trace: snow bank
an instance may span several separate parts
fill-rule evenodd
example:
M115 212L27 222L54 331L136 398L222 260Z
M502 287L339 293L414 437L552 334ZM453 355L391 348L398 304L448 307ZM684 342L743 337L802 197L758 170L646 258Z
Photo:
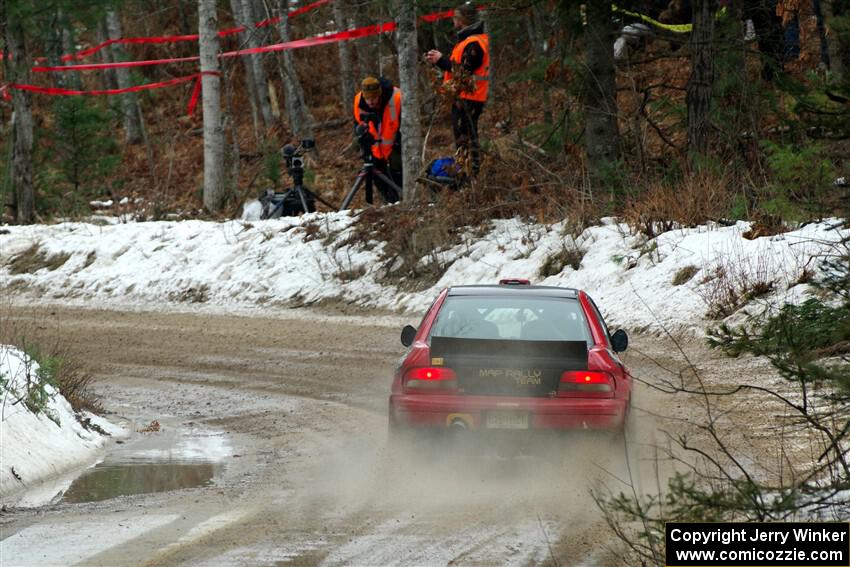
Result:
M67 400L54 388L44 383L43 390L48 397L43 410L34 414L23 401L28 383L35 385L39 383L37 363L13 347L0 344L0 443L0 495L7 495L33 486L43 480L72 468L94 461L97 452L108 438L81 425ZM92 414L86 413L82 416L89 419L109 434L120 433L120 429Z
M662 326L702 330L717 273L772 282L775 300L804 294L806 287L796 285L805 267L811 270L819 265L813 258L825 254L848 231L835 229L836 221L814 224L776 236L747 240L742 236L750 225L721 226L711 225L670 231L652 239L632 234L628 227L610 218L574 237L566 234L564 223L542 225L513 220L494 221L483 238L466 234L461 244L437 254L446 272L432 288L410 293L387 283L385 268L379 261L385 243L354 238L351 213L317 213L275 220L212 222L198 221L107 224L67 223L6 228L0 236L0 289L63 301L76 298L119 306L133 304L204 305L229 308L303 305L327 299L342 299L359 305L416 313L425 309L439 290L449 285L493 283L504 277L526 277L539 284L585 288L614 325L657 330ZM9 261L36 246L43 258L68 259L17 275ZM579 269L559 266L553 276L541 277L541 268L566 249L584 251ZM672 285L675 275L686 266L698 273L682 285Z

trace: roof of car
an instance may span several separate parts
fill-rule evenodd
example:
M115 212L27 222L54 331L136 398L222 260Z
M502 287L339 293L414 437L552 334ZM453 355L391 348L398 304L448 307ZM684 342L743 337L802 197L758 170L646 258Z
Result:
M574 299L578 297L578 289L549 286L517 285L463 285L450 287L448 291L448 296L506 296L519 294L524 295L543 297L553 297L570 298Z

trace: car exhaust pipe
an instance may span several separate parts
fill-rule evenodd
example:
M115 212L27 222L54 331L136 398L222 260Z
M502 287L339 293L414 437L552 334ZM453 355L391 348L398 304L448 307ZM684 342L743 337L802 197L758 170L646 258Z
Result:
M454 418L450 423L449 430L456 433L462 432L468 430L468 426L465 420L458 418Z

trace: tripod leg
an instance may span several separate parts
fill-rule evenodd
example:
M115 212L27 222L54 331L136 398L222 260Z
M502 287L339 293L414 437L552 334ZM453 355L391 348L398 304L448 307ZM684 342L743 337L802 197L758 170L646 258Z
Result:
M303 209L304 213L312 212L309 208L304 189L300 185L296 186L296 187Z
M317 194L307 188L300 186L302 205L305 205L304 201L305 199L309 201L309 199L320 202L330 209L335 210L337 209L337 206L327 201ZM315 204L313 204L312 211L308 212L316 212Z
M366 201L369 205L373 205L373 179L374 169L367 174L365 196Z
M313 193L314 198L318 201L326 206L330 209L337 209L337 206L330 203L317 194Z
M381 190L382 195L387 203L397 202L401 199L402 189L388 176L384 173L379 171L375 171L378 181L382 183Z
M340 211L347 209L353 199L361 184L363 183L365 176L360 174L354 184L344 199L340 207Z

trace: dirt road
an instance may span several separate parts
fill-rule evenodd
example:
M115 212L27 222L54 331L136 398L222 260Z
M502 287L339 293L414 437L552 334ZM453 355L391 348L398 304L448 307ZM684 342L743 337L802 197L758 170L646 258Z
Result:
M126 418L136 431L155 419L164 425L160 433L133 433L126 444L176 428L193 428L225 435L229 448L211 484L188 489L120 497L97 502L52 504L39 510L14 509L0 516L2 565L327 565L618 565L607 547L614 541L588 493L592 483L601 480L618 489L626 489L614 477L657 485L651 455L642 455L639 443L630 443L628 468L623 443L580 434L560 446L564 453L556 460L536 457L452 459L429 458L389 459L385 453L387 395L392 371L403 352L398 337L401 326L415 318L336 315L290 311L271 319L256 315L172 314L52 308L45 310L13 310L13 317L34 324L37 335L61 334L98 377L97 390L114 418ZM632 439L650 442L655 438L655 422L638 410ZM656 369L644 358L631 353L626 359L637 375L651 375ZM640 390L635 404L658 413L667 404ZM663 352L662 343L640 337L632 344L645 351Z

